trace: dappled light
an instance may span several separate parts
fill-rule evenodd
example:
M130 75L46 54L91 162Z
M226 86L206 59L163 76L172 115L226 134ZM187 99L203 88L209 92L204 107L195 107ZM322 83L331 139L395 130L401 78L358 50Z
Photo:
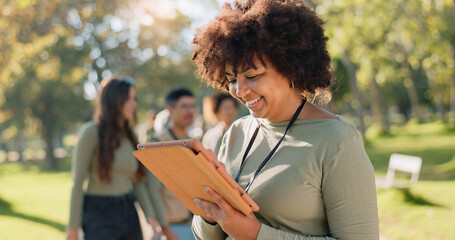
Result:
M78 130L83 123L92 120L96 98L100 90L100 81L114 76L134 77L137 94L138 123L145 122L147 110L164 110L165 93L174 86L184 86L195 94L200 110L205 96L214 90L201 83L192 60L192 41L195 30L216 17L224 0L101 0L93 1L63 0L4 0L0 5L0 226L12 226L5 239L15 235L11 232L31 225L31 235L18 235L26 239L63 239L68 217L68 199L71 182L70 169L72 154L79 137ZM341 116L356 126L365 143L365 148L379 178L387 174L390 156L394 153L416 156L423 159L417 184L403 189L377 189L378 196L381 236L387 239L450 239L455 233L450 223L455 215L454 195L455 177L455 6L452 0L393 1L373 0L339 1L334 0L310 0L305 2L319 14L324 21L325 33L329 38L327 47L332 58L333 76L332 101L323 107ZM193 129L201 136L204 132L202 127ZM248 111L244 107L239 115L247 115ZM51 212L48 217L44 210Z

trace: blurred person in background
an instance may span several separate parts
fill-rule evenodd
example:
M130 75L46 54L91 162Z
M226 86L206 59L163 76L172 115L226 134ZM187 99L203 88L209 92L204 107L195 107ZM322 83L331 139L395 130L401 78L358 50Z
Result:
M150 135L151 137L154 133L154 125L157 113L155 110L152 109L146 112L146 119L143 123L138 126L136 131L138 136L138 139L139 143L144 143L150 140Z
M159 135L163 133L169 126L169 121L170 121L169 117L169 113L168 109L165 108L159 112L158 113L155 118L154 125L154 133L155 135Z
M169 124L161 132L161 134L157 134L155 138L152 138L152 142L170 141L174 140L189 139L189 128L194 122L197 110L196 100L192 92L185 88L178 87L170 90L165 97L165 101L166 109L169 114ZM171 228L176 234L180 240L189 240L194 239L190 225L192 216L191 213L182 202L151 173L148 170L147 179L148 188L150 188L152 193L158 192L161 193L163 205L159 206L160 209L164 209L166 213L166 219L170 224Z
M203 130L204 134L210 129L214 127L218 123L218 119L214 111L215 101L212 93L204 97L202 103L202 112L203 126Z
M85 240L116 239L143 240L137 212L134 203L137 198L151 226L156 232L159 228L156 218L165 220L164 216L156 216L155 207L153 201L160 200L159 194L149 195L145 185L146 168L132 155L138 142L133 130L136 119L136 109L137 105L135 83L132 78L114 78L101 81L101 91L98 97L93 121L86 123L81 129L77 145L75 149L72 165L73 184L71 192L70 215L67 233L67 240L78 240L78 230L82 228ZM169 228L161 221L163 230ZM157 238L158 234L154 234L153 239ZM87 182L86 189L82 186Z
M230 95L226 93L221 92L217 92L212 95L214 104L212 110L216 117L218 122L215 126L207 131L204 135L202 140L202 144L208 149L212 150L217 154L221 145L221 141L224 134L235 120L239 111L239 106L237 101Z

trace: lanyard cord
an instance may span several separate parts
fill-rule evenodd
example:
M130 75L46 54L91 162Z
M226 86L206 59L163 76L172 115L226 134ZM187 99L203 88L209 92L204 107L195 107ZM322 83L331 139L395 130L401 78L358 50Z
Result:
M171 136L174 140L179 140L172 130L170 129L172 128L168 128L168 131Z
M293 124L297 118L306 102L306 98L303 98L303 102L302 103L299 107L294 114L285 131L285 132L279 141L257 169L254 174L250 179L246 187L245 188L245 192L249 192L248 191L252 183L256 177L259 173L270 160L274 154L284 138L286 136L287 132ZM235 179L236 182L240 181L239 180L240 175L241 171L243 168L246 161L245 161L250 150L257 136L259 129L261 125L260 121L251 139L243 156L242 161L240 167L237 172Z

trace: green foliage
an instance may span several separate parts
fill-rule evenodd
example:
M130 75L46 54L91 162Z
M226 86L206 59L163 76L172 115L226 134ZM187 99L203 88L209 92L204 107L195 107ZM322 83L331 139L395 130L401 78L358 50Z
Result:
M160 100L164 95L166 90L176 85L183 85L198 91L197 81L194 76L194 66L185 60L189 51L182 46L181 31L190 24L188 18L175 9L168 10L154 7L141 1L106 0L81 3L75 0L31 1L10 1L0 4L0 32L5 38L0 39L0 126L0 135L9 137L1 140L0 145L7 145L8 149L21 151L25 148L23 139L35 135L40 135L46 144L48 166L57 169L57 161L53 156L53 147L61 145L61 136L74 131L76 126L89 119L93 111L91 102L102 78L115 75L136 77L138 81L138 93L141 110L153 107L161 107Z
M380 123L381 131L388 131L383 125L388 123L381 119L381 115L389 115L387 110L391 107L397 108L401 114L407 118L414 117L421 121L426 118L420 106L424 105L437 110L442 119L451 98L455 99L448 90L455 88L451 79L454 75L453 65L453 55L455 50L451 46L454 42L454 28L449 27L453 20L453 1L407 1L403 0L390 2L379 0L367 1L361 0L343 2L329 1L312 1L316 7L316 11L326 20L326 31L330 39L329 44L329 51L335 59L346 54L355 65L356 84L362 92L364 107L372 112L373 118L376 122ZM353 97L346 102L355 110L359 100ZM335 62L336 69L340 64ZM451 111L455 112L452 106Z
M75 132L78 125L89 119L93 111L92 102L101 80L112 75L131 76L137 80L139 106L137 111L144 112L151 108L161 109L165 93L171 88L178 85L190 88L201 99L210 89L200 84L194 73L194 66L190 59L191 53L188 32L196 22L175 8L167 8L165 3L159 0L144 1L107 0L91 1L65 0L40 1L28 0L7 0L0 3L0 101L0 147L20 151L28 146L23 146L31 136L40 136L46 142L50 165L54 166L56 161L52 159L52 148L61 145L60 138L69 132ZM438 119L448 121L447 114L455 87L454 53L455 49L455 30L453 22L454 1L408 1L402 0L390 2L380 0L328 1L309 1L326 22L325 27L329 40L329 50L333 60L335 82L333 99L328 108L339 114L357 115L353 119L359 127L362 123L373 124L368 133L372 136L382 136L389 133L390 124L403 123L414 117L420 122ZM197 1L202 4L217 5L216 1L208 0ZM175 1L167 1L171 6Z
M368 139L372 139L377 138L383 136L381 137L391 136L390 132L384 132L382 128L377 124L373 124L369 126L365 133L365 137Z

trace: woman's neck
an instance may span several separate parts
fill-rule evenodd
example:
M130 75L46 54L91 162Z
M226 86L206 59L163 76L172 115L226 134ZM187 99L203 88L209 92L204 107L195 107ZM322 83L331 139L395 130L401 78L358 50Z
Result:
M311 103L307 102L302 110L302 111L297 119L301 120L302 119L338 119L337 115L334 114Z

